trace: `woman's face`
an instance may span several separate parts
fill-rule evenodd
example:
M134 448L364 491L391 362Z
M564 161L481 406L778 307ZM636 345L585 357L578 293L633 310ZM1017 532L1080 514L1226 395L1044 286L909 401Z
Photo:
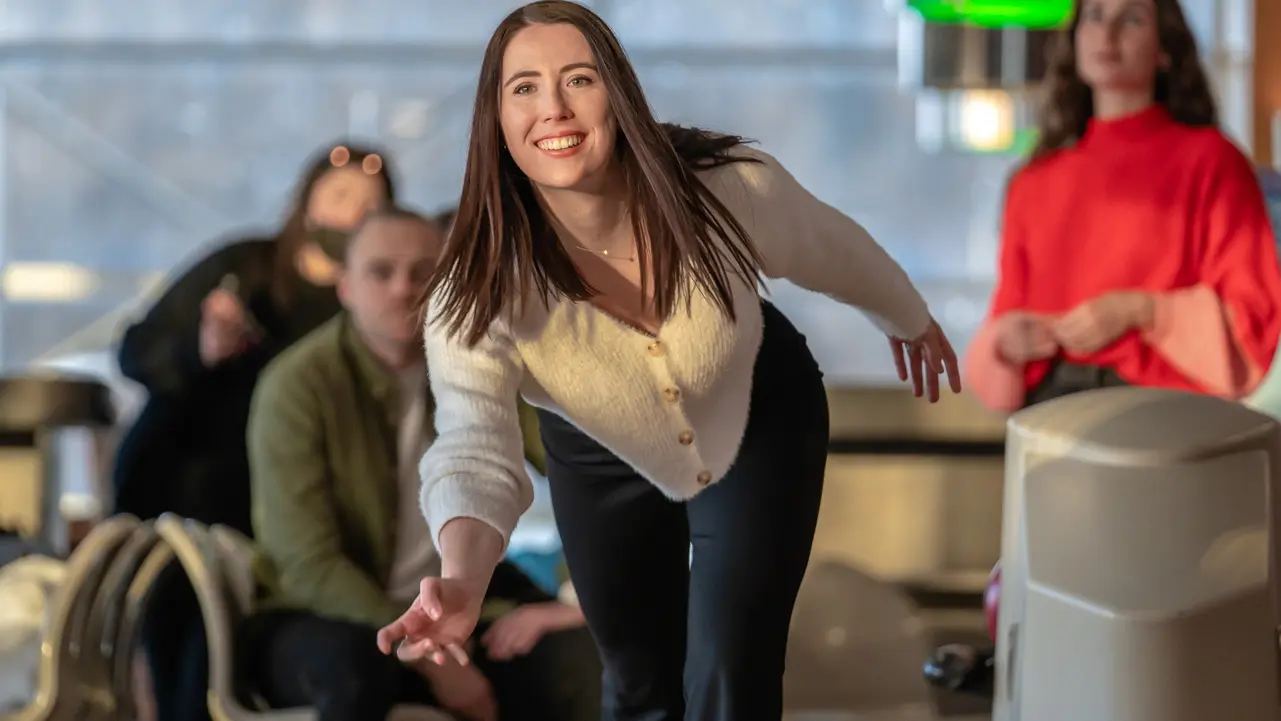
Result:
M365 173L357 163L328 170L315 183L307 200L306 211L307 225L312 228L321 227L344 231L353 229L367 211L383 205L387 199L386 185L381 175Z
M572 25L560 23L547 25L531 25L517 32L508 44L503 59L500 83L500 118L504 141L517 166L537 185L545 189L590 190L602 184L614 153L617 129L605 87L598 72L591 49L582 33Z
M1149 90L1154 86L1157 70L1169 64L1161 48L1156 0L1085 0L1081 7L1075 38L1077 72L1083 81L1095 91L1124 91Z

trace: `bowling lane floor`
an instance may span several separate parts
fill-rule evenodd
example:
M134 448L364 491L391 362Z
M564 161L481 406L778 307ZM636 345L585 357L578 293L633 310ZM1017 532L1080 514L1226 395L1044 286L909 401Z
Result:
M785 683L785 721L990 721L991 699L942 692L927 686L922 674L923 663L931 650L946 644L987 645L986 623L980 595L967 592L940 591L883 582L844 564L824 562L813 564L802 588L793 622Z
M959 601L947 594L906 592L852 569L812 561L797 613L811 623L794 624L793 641L806 646L804 634L817 635L809 644L821 648L838 642L848 654L789 654L788 675L804 680L801 704L790 703L782 721L990 721L990 701L941 693L927 687L920 673L929 649L948 643L983 644L987 638L979 595ZM513 547L539 550L555 546L557 539L547 491L537 481L534 506L522 519L512 539Z

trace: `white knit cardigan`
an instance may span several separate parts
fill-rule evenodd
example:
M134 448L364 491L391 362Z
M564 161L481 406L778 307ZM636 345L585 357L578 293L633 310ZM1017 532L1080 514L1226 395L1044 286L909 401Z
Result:
M734 462L746 426L755 358L763 337L758 287L739 282L733 299L738 322L730 322L709 297L696 292L690 312L676 312L653 338L619 322L589 303L553 299L547 308L536 302L518 319L495 321L485 339L472 348L452 339L431 319L425 326L425 348L434 396L437 438L421 460L421 506L438 546L439 529L455 517L472 517L493 526L506 539L532 501L516 404L518 391L531 404L559 414L621 458L673 500L687 499L722 478ZM762 162L739 162L702 172L700 178L742 225L762 255L766 277L783 278L861 309L886 334L913 338L924 332L931 318L927 306L902 269L858 223L811 195L771 155L745 147L734 151Z

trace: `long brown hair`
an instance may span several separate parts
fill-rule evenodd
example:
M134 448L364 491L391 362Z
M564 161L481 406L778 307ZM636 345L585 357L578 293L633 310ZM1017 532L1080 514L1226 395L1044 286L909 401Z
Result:
M275 252L272 272L271 291L272 299L284 309L290 304L296 273L294 258L299 248L308 241L307 205L316 184L329 170L353 164L382 179L385 187L388 204L395 204L395 183L387 155L374 148L341 141L322 147L307 161L295 189L289 214L275 237Z
M745 142L743 138L659 123L653 116L635 72L617 38L603 20L584 6L565 0L545 0L524 5L507 16L491 36L481 65L459 211L436 271L420 302L437 295L441 314L432 321L444 322L450 334L474 346L497 317L533 297L546 301L553 293L574 300L588 300L594 291L576 269L537 202L532 185L505 148L499 114L502 61L508 44L516 33L529 25L565 23L579 29L589 44L618 126L615 156L627 188L628 208L640 258L652 258L652 276L644 264L640 275L643 292L652 281L655 311L666 319L682 299L687 305L695 288L705 290L728 317L735 319L732 297L735 276L754 284L760 273L761 259L744 229L696 176L695 171L740 161L728 152Z
M1176 121L1189 126L1218 126L1216 105L1200 60L1195 39L1178 0L1154 0L1160 48L1169 58L1169 66L1158 71L1155 84L1155 101L1166 108ZM1079 1L1070 24L1057 38L1050 53L1047 77L1047 95L1040 122L1038 142L1031 156L1032 161L1076 142L1084 135L1088 122L1094 115L1093 92L1078 75L1075 42L1075 37L1085 3Z

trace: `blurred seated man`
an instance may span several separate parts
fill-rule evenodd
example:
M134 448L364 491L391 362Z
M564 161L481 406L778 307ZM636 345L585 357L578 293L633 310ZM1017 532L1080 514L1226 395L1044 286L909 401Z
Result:
M405 664L378 651L375 630L398 617L416 597L420 579L440 572L440 564L419 507L418 459L432 439L432 409L415 302L439 254L440 233L430 221L404 210L390 209L370 214L351 236L337 287L344 311L290 348L267 368L255 392L248 431L254 526L257 542L273 569L274 600L246 626L252 667L245 670L267 702L276 708L316 707L320 721L369 721L383 718L399 702L441 706L472 721L583 721L599 719L601 667L580 610L541 591L513 565L500 566L492 582L471 665Z

